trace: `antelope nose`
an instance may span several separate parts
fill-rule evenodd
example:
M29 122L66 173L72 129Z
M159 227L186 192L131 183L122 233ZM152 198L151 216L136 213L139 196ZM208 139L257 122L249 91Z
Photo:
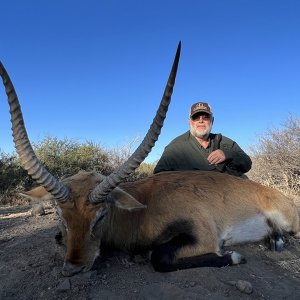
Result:
M66 261L63 266L62 273L63 276L69 277L74 275L80 272L81 272L84 267L85 266L76 265Z

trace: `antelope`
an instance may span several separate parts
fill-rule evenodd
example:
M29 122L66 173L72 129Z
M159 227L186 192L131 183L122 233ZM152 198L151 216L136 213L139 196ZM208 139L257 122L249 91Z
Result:
M34 153L28 138L19 102L11 81L4 67L0 63L0 72L6 91L10 108L14 142L22 164L29 174L40 186L22 194L30 198L55 198L57 205L57 211L60 217L62 234L67 247L62 273L65 277L90 270L101 251L103 245L110 246L120 250L136 253L147 251L151 251L151 260L154 270L161 272L167 272L197 267L221 267L246 263L245 258L238 252L224 249L235 244L253 242L268 238L273 246L273 250L281 251L284 247L283 235L287 232L299 238L299 218L295 204L280 192L252 181L217 172L199 171L162 172L134 182L124 182L128 175L138 167L150 151L158 137L170 102L179 61L181 43L179 43L171 71L158 111L148 132L136 151L117 169L107 177L99 173L82 171L60 181L53 177L38 160Z

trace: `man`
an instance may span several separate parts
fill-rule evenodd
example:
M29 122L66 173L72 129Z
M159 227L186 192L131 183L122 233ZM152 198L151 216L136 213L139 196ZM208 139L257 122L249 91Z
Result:
M251 168L252 162L250 158L239 146L236 142L220 134L213 134L211 131L214 119L212 110L208 103L202 102L197 102L191 106L189 120L190 130L174 139L165 149L153 172L156 173L166 171L195 170L216 171L223 172L237 176L245 177L244 173L248 172Z

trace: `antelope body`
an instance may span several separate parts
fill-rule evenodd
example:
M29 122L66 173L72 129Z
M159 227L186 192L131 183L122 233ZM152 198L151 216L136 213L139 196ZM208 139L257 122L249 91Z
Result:
M64 275L71 275L82 270L89 270L98 254L101 244L132 253L136 253L140 251L151 250L151 261L156 271L165 272L194 267L209 266L222 267L246 262L244 258L238 252L225 252L224 247L241 243L258 241L268 237L273 243L275 250L282 250L283 246L282 234L289 233L299 236L299 219L295 203L278 191L261 185L252 181L221 173L201 171L163 172L135 182L122 183L110 193L109 201L95 206L86 201L88 193L103 178L96 173L82 171L64 182L71 192L73 201L57 205L62 222L61 228L67 247L67 252L63 271ZM40 187L25 194L30 197L34 197L38 194L44 195L48 192Z
M175 81L180 52L179 45L163 97L150 129L141 144L128 160L110 175L106 177L96 172L82 172L61 181L52 176L35 156L27 135L21 110L17 96L11 81L3 65L0 62L0 72L8 97L10 108L14 141L23 166L27 171L41 186L23 194L33 199L48 199L52 197L57 201L57 208L61 221L63 235L67 248L63 270L63 275L70 276L83 270L90 270L102 244L133 252L152 250L151 261L155 270L165 272L194 267L209 266L221 267L246 262L238 252L225 252L223 247L239 243L255 241L268 237L273 241L274 249L280 251L283 247L282 235L287 232L299 236L299 219L296 208L293 202L276 190L265 187L255 182L220 173L195 171L173 172L163 172L133 183L122 183L140 164L151 150L160 133L170 100Z

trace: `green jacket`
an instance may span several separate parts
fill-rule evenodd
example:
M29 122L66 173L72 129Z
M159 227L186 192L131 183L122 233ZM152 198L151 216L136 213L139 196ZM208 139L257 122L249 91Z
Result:
M205 149L199 143L193 135L192 136L189 131L174 139L165 149L153 172L156 173L166 171L195 170L214 171L224 172L236 176L240 176L247 172L251 169L252 162L249 156L241 149L237 143L226 137L219 134L210 134L209 139L209 147ZM220 149L225 153L226 161L217 165L210 165L207 158L210 153L216 149Z

